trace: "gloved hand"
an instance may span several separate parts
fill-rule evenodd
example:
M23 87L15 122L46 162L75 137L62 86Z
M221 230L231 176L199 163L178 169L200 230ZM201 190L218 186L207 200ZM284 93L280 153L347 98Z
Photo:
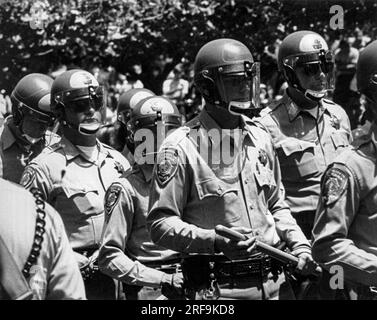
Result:
M252 236L245 240L240 241L232 240L226 238L216 234L215 243L215 251L221 252L231 260L238 259L244 259L250 257L252 252L255 248L255 243L256 237ZM251 234L252 230L247 228L240 227L238 228L231 228L241 233L246 235Z
M184 281L182 273L178 273L170 274L165 273L162 278L161 283L161 293L169 299L175 300L183 296L183 285Z
M313 260L312 256L307 252L302 252L297 256L299 260L296 269L300 274L305 276L313 274L318 273L320 272L320 268L317 263Z

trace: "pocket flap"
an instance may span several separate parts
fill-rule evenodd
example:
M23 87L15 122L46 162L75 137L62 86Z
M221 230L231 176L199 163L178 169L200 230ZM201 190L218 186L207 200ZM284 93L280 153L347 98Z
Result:
M200 199L202 199L209 196L215 196L220 197L229 192L238 192L238 188L232 188L228 186L220 180L213 179L197 183L196 185L198 193Z
M278 147L279 148L280 147L283 151L286 156L289 156L296 152L301 152L310 149L314 149L316 143L312 142L304 141L298 139L292 138L288 138L284 140L283 140Z

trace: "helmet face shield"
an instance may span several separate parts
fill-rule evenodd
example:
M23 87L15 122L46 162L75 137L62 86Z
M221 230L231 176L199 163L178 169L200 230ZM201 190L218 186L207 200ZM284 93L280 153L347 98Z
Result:
M259 107L260 87L259 89L260 81L260 66L258 62L253 63L246 60L243 64L230 65L218 68L217 90L222 101L227 104L230 112L238 115L250 109L258 109Z

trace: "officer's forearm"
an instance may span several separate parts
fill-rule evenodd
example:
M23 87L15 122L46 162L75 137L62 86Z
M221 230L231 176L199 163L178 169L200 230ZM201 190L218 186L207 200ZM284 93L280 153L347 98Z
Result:
M163 216L149 221L149 225L152 241L157 244L176 251L186 253L214 253L215 231L214 229L206 229L200 228L192 224L186 223L176 216L163 217ZM154 217L164 215L152 211L149 217L154 216Z
M297 255L303 252L311 253L310 244L306 238L301 229L297 224L295 220L288 209L284 209L274 213L274 218L277 232L280 238L285 242L286 242L288 247L289 247L293 254Z
M344 278L363 285L370 286L377 286L377 256L356 247L352 240L348 239L337 239L333 237L326 238L321 238L320 241L316 240L314 241L312 250L314 260L320 264L324 268L331 271L330 273L334 274L340 270L344 273ZM330 268L334 266L342 269L334 268Z
M131 259L118 248L110 246L102 246L99 253L98 262L100 271L113 278L131 285L155 287L159 287L164 273L158 270L148 267L137 261Z

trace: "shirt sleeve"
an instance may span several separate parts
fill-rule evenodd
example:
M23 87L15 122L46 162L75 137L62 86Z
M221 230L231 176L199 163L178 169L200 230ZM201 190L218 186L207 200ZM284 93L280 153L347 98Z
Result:
M350 227L354 221L360 206L360 187L352 171L344 165L340 164L335 164L325 172L321 188L321 194L315 218L313 230L313 258L325 269L330 270L332 266L339 266L343 268L345 278L366 285L377 285L377 257L357 247L353 241L348 236ZM330 173L337 169L336 176ZM332 183L329 179L338 179Z
M52 185L49 178L46 175L40 166L35 163L31 163L27 166L26 166L20 181L20 183L25 189L30 190L34 187L38 189L42 193L42 197L43 197L45 201L49 201L49 196L52 190Z
M106 219L102 236L102 244L100 248L98 260L100 270L105 274L111 277L131 285L135 285L155 287L159 287L164 273L158 270L148 267L137 261L132 259L126 255L126 244L131 234L134 216L135 212L132 199L130 192L119 184L117 184L120 188L119 198L111 209L105 198Z
M152 241L160 245L178 252L191 253L214 253L215 229L204 229L183 221L183 213L187 203L187 198L190 193L190 189L192 178L191 170L184 153L179 147L175 147L169 151L170 148L162 149L162 153L166 150L173 154L174 158L166 160L162 159L158 160L154 169L149 202L149 213L147 219L148 226L151 234ZM159 166L165 165L161 161L171 161L172 168L172 172L165 182L158 178Z
M51 218L52 222L50 236L51 257L53 259L48 281L47 299L54 300L82 300L86 298L84 283L77 263L67 237L62 220L58 213L50 207L46 206L47 209L52 211Z

